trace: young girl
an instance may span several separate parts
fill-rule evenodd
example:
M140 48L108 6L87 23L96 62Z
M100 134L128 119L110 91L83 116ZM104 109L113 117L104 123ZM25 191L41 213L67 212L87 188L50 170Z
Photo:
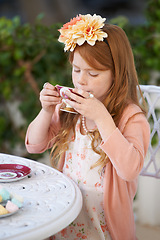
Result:
M104 24L105 19L95 15L87 15L79 15L61 28L59 41L65 43L65 51L70 51L69 59L72 66L72 79L74 87L73 92L66 90L65 94L70 98L65 101L76 110L77 114L60 111L62 100L56 87L47 82L40 93L40 98L42 109L36 118L29 126L26 137L26 147L30 153L40 153L52 147L52 165L57 168L76 182L79 186L82 192L83 198L83 208L76 220L66 228L51 238L58 240L61 239L74 240L79 239L100 240L104 239L121 240L136 240L134 217L132 207L133 200L137 189L137 178L143 166L144 158L146 154L149 142L150 132L149 125L145 117L144 112L139 105L137 93L137 86L140 92L137 78L132 51L127 37L123 30L117 26L109 24Z

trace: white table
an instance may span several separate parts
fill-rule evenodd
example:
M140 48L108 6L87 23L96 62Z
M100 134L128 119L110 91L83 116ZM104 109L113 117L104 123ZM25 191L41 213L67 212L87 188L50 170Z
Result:
M82 206L82 196L80 191L77 185L73 181L63 174L56 170L44 164L31 160L24 158L19 157L0 153L0 164L5 163L5 164L10 163L20 164L28 166L32 171L30 176L18 181L6 183L0 183L4 187L14 193L20 195L24 198L24 203L23 208L16 213L11 216L6 217L0 219L0 240L42 240L58 232L70 224L78 215L81 210Z

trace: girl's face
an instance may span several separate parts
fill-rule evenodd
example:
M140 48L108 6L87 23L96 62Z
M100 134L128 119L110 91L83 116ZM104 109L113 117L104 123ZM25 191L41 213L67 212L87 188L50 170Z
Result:
M91 92L98 100L103 101L106 97L107 93L111 86L113 80L111 70L97 70L91 67L81 56L78 52L79 51L75 51L72 64L72 80L75 87L76 88L89 92Z

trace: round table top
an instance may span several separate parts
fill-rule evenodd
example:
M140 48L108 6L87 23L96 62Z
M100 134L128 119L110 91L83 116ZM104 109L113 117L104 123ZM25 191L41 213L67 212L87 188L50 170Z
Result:
M81 210L82 206L82 197L81 192L77 185L69 178L62 173L44 164L31 160L24 158L11 155L4 154L0 154L0 164L19 164L24 165L31 168L31 173L23 179L11 182L1 182L0 185L5 188L9 191L13 193L17 194L23 197L24 199L23 207L19 211L12 215L7 217L1 218L0 221L1 228L0 235L0 239L7 240L11 239L14 240L26 240L30 239L34 240L41 240L53 235L61 230L70 224L78 215Z

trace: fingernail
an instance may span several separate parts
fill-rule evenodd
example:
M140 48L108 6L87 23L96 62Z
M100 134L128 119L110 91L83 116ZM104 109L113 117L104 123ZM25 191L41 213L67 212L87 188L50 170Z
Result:
M69 93L71 91L67 89L66 91L65 89L65 93Z

